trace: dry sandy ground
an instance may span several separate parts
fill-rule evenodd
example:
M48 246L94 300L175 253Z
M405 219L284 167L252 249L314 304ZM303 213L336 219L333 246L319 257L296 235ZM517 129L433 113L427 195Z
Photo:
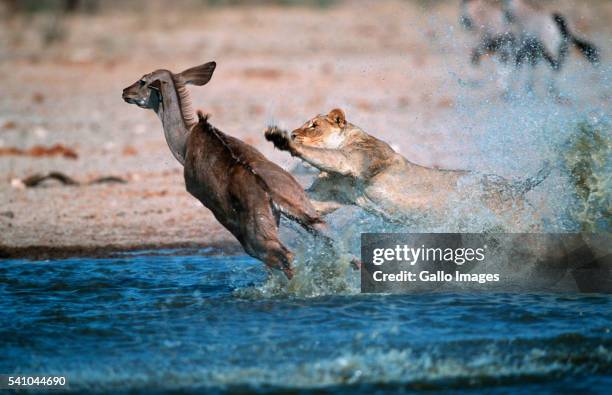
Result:
M424 8L416 2L349 2L329 8L301 8L249 7L171 10L166 12L154 7L143 13L132 12L70 17L63 22L67 37L61 42L43 46L40 38L49 22L38 16L27 22L13 19L2 25L0 36L0 70L2 78L0 101L0 148L14 147L25 149L38 145L48 146L59 143L76 151L78 159L0 155L0 246L5 255L46 255L53 249L73 253L137 247L218 246L229 252L239 249L232 236L218 225L211 213L185 191L180 167L165 145L160 123L154 114L122 102L121 89L157 67L176 71L214 59L219 66L209 86L192 89L196 107L212 114L212 122L222 130L245 140L288 169L295 163L263 140L262 131L271 121L292 129L308 118L337 106L345 109L350 121L396 144L403 154L419 164L456 168L466 167L466 158L478 154L468 140L477 134L452 121L458 85L457 69L466 81L482 79L483 69L470 69L465 51L469 36L459 31L456 3L444 2ZM609 44L612 2L580 3L574 22L585 34L599 42ZM105 174L124 177L129 183L70 187L50 183L42 188L16 189L14 180L36 173L59 170L83 182ZM476 99L499 100L489 88L473 92ZM593 90L585 100L609 100L601 91ZM559 6L567 11L571 2L563 2Z

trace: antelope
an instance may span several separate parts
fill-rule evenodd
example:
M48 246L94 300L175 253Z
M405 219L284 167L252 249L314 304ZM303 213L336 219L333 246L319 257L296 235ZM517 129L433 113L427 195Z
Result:
M123 90L122 97L127 103L155 111L162 123L165 138L172 154L184 168L184 178L187 191L212 212L217 220L234 235L249 255L265 263L269 269L281 269L289 280L293 277L292 263L294 254L285 247L279 238L278 231L281 215L294 221L316 236L322 236L327 226L309 200L300 184L287 172L269 160L255 148L238 139L223 133L208 122L208 117L199 112L196 119L186 84L202 86L209 82L216 67L215 61L185 70L178 74L162 69L146 74L133 84Z
M564 16L523 0L461 0L461 21L462 26L479 36L477 46L472 50L471 57L472 64L478 65L482 56L488 54L497 56L503 68L500 81L505 94L509 93L514 72L525 64L531 67L526 90L531 91L534 87L534 70L540 60L544 60L555 74L561 70L571 46L575 47L591 64L597 64L600 59L600 53L596 46L584 39L577 37L570 29ZM553 76L549 82L549 92L558 95Z

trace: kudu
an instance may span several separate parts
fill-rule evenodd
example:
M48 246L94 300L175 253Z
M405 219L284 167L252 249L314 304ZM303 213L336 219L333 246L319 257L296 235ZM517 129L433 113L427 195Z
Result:
M184 177L187 191L199 200L206 207L211 210L217 220L235 236L249 255L263 261L268 267L282 270L289 279L293 277L292 266L293 254L279 241L278 230L281 214L298 223L311 233L320 236L327 226L307 197L303 189L291 175L269 160L255 148L216 129L200 111L195 118L186 84L202 86L209 82L217 65L214 61L175 74L167 70L158 70L145 75L133 84L123 90L123 99L142 108L154 110L161 120L166 140L174 157L184 166Z

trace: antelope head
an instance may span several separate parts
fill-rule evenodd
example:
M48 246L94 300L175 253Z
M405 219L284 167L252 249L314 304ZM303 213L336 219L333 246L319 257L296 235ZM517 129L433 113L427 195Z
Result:
M173 155L181 164L185 164L186 147L188 135L192 128L198 123L192 108L190 96L186 84L205 85L211 78L216 66L216 62L210 62L205 64L188 69L180 73L175 74L167 70L157 70L143 76L137 81L123 90L122 97L127 103L134 104L142 108L154 110L162 122L165 137Z
M122 97L127 103L134 104L142 108L151 109L157 111L162 100L162 83L169 81L179 81L185 84L191 84L201 86L209 82L217 64L213 61L205 64L188 69L178 74L174 74L167 70L160 69L144 75L137 81L123 90Z

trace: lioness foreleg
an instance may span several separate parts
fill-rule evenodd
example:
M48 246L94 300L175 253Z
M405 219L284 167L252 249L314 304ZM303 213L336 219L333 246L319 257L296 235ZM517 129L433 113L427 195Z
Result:
M292 141L287 132L275 127L269 127L264 133L267 140L273 143L276 148L282 150L289 152L293 156L298 157L322 171L330 173L334 173L346 176L357 176L357 172L353 167L349 160L342 151L335 149L330 149L306 146Z

